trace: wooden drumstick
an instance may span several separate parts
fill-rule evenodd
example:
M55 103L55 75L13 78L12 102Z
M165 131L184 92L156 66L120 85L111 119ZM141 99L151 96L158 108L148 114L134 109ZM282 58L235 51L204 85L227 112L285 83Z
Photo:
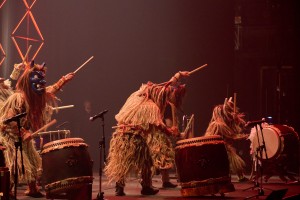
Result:
M234 93L234 113L236 113L236 103L237 99L236 101L237 97L237 93Z
M205 64L189 72L189 76L190 75L194 73L207 66L209 64Z
M93 59L94 56L91 56L90 58L79 67L74 71L74 74L77 72L84 66L92 59Z
M192 114L185 129L183 133L184 133L184 137L186 138L183 139L188 139L186 137L189 130L191 128L193 128L191 126L194 119L194 114ZM193 135L192 136L193 138Z
M31 44L28 48L26 53L23 59L22 63L25 63L28 55L31 49L32 45Z
M54 110L58 110L62 109L71 108L75 106L73 105L69 105L65 106L57 107L53 107L50 109Z
M57 121L58 120L54 119L48 123L38 130L31 134L33 135L30 136L35 137L37 134L38 136L38 133L46 129L56 123Z

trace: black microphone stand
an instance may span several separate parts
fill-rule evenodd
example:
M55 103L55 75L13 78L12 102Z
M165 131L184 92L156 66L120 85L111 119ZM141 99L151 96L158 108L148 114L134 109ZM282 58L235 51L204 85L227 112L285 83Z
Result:
M104 192L102 192L102 179L103 167L102 165L104 160L104 164L106 162L105 145L105 136L104 129L105 131L104 124L105 126L104 119L104 115L101 115L100 118L101 118L102 134L102 138L99 142L99 158L100 162L99 171L99 190L98 194L96 198L96 200L104 200ZM103 162L102 160L103 157Z
M22 139L21 135L21 131L20 118L17 118L18 134L18 141L15 141L15 166L14 185L15 185L14 192L15 200L17 200L17 193L18 177L18 148L20 148L21 162L22 168L22 172L24 176L25 172L23 160Z
M262 127L260 122L259 125L259 126L261 134L262 143L260 143L260 142L257 125L255 125L256 130L256 134L258 145L258 146L255 151L255 166L256 174L255 179L254 186L243 190L244 191L251 189L258 188L258 193L259 194L248 197L244 198L247 199L248 199L256 197L257 198L264 195L264 191L262 185L263 181L263 163L262 165L263 159L263 151L264 153L267 161L268 159L265 142ZM259 165L260 180L260 184L258 181L258 167ZM259 157L262 160L260 161L259 162Z

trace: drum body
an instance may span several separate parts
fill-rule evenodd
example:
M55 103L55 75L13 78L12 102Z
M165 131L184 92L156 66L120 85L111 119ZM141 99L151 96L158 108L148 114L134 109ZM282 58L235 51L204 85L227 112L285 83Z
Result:
M83 139L79 138L69 138L65 139L58 140L45 144L41 153L42 157L43 174L42 177L43 181L45 184L46 195L51 197L51 194L56 194L63 193L76 190L90 184L91 185L93 181L93 169L92 171L93 163L87 149L88 145L84 143Z
M231 181L228 157L223 139L219 136L205 136L203 137L198 137L189 139L181 140L176 143L175 153L175 159L177 170L178 179L180 183L181 187L181 192L182 196L198 196L210 194L223 193L234 191L235 189Z
M11 199L9 198L10 188L10 173L8 168L6 167L0 167L0 199L3 200L7 200Z
M267 126L262 129L262 133L258 130L258 134L254 135L252 143L252 147L253 151L257 150L263 143L263 138L265 145L266 151L262 151L262 156L259 151L257 155L260 159L266 162L270 162L274 164L279 164L287 166L290 168L293 168L293 162L297 162L295 164L297 167L298 159L299 138L298 134L295 132L293 128L285 125L281 125L275 124L277 125L271 125Z

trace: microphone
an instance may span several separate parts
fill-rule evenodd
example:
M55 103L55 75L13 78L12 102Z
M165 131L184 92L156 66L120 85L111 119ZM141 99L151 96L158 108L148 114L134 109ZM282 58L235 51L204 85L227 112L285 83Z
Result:
M109 110L105 110L103 111L98 114L94 116L89 118L90 121L93 121L98 118L103 117L103 115L107 113L108 111Z
M267 121L263 118L262 120L248 121L245 126L245 127L258 125L259 124L266 122Z
M25 112L18 114L8 119L3 120L4 125L5 124L9 123L13 121L16 121L20 118L24 117L27 113Z

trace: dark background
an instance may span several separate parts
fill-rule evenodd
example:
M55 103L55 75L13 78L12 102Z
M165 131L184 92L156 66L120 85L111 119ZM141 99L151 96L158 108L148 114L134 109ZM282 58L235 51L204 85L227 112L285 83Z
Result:
M287 124L299 131L299 88L298 84L299 66L299 24L297 20L296 1L270 1L196 0L181 1L177 0L152 1L140 0L128 1L124 0L41 0L35 2L31 10L44 39L44 44L34 61L38 63L47 62L47 81L50 85L67 73L73 71L93 55L94 59L78 72L73 80L63 88L63 92L57 94L62 101L59 106L75 104L74 108L62 110L53 116L59 122L48 130L56 130L57 125L67 122L62 128L71 130L71 136L83 138L90 147L91 156L95 161L95 170L99 164L99 156L98 141L102 138L101 120L90 122L89 117L106 109L109 110L104 119L107 149L115 121L114 117L130 94L138 89L142 83L149 81L157 83L166 81L179 70L191 70L206 63L209 65L187 79L187 94L183 103L184 114L195 114L195 136L203 136L211 116L213 107L224 102L224 98L237 93L237 105L246 115L246 120L256 120L272 115L274 123ZM13 64L22 61L11 39L12 32L27 10L22 0L7 0L0 10L1 35L0 41L6 54L5 60L1 67L1 76L7 78L12 70ZM39 38L31 21L26 21L15 34ZM39 42L19 40L23 55L28 44L33 45L30 57L38 46ZM90 113L85 110L85 101L92 105Z

